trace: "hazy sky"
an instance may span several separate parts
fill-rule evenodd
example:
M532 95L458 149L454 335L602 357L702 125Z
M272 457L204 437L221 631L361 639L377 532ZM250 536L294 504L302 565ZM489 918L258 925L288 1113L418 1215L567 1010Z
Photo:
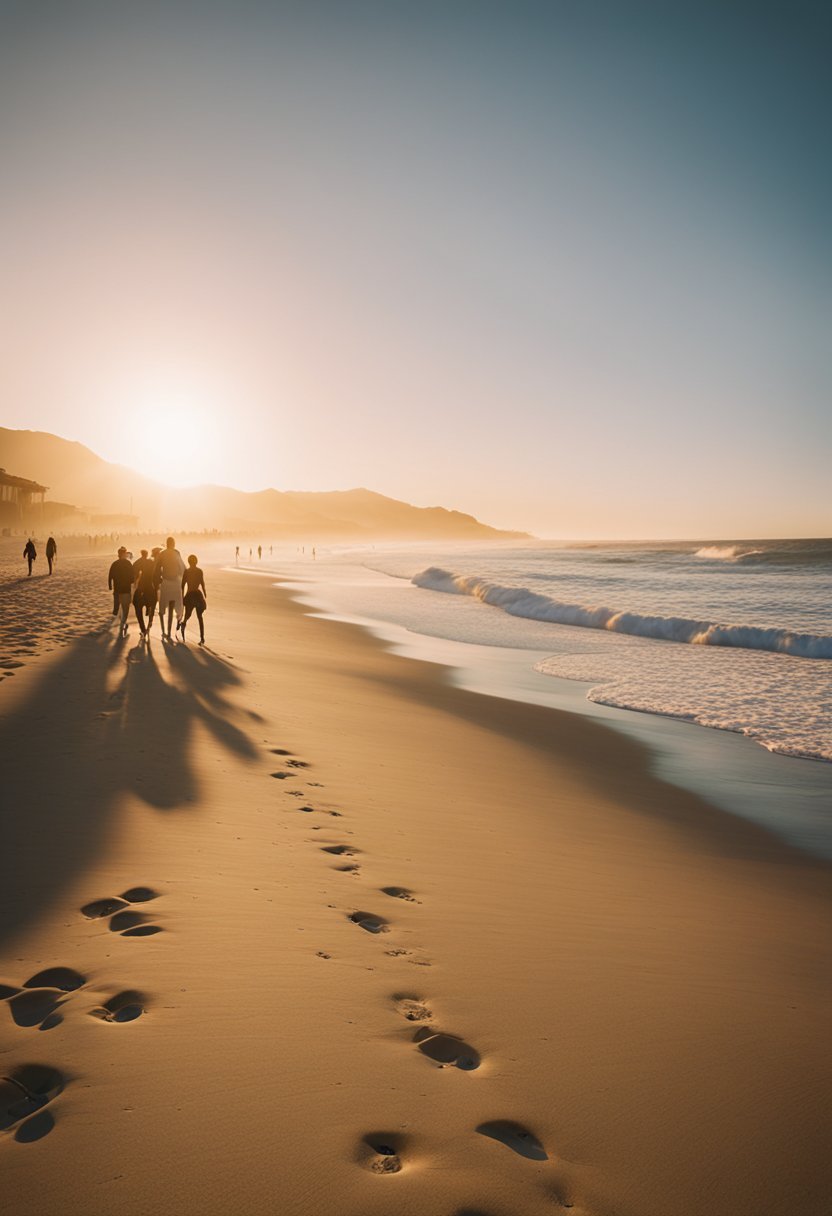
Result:
M830 149L832 10L827 3L638 3L388 0L203 3L0 2L0 266L0 424L57 432L163 480L224 482L241 488L330 489L363 485L421 505L442 504L549 536L751 536L832 533L830 390Z

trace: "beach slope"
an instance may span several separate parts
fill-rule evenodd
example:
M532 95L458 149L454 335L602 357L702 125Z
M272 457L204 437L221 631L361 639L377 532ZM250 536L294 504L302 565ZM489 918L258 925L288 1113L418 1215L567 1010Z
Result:
M48 622L0 688L4 810L0 874L0 1211L32 1216L292 1214L298 1216L531 1216L564 1210L594 1216L821 1216L828 1211L830 912L828 868L652 776L640 747L588 719L453 689L443 669L396 656L359 627L313 618L266 578L209 570L208 648L118 640L104 628L43 653ZM107 623L99 579L90 598L91 626Z

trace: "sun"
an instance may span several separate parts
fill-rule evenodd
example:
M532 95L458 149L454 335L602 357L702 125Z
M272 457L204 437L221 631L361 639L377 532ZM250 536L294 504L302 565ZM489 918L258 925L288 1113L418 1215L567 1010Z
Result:
M197 485L221 479L222 454L221 419L215 403L181 391L167 390L139 393L129 410L129 421L125 418L126 453L123 462L151 479L175 486Z

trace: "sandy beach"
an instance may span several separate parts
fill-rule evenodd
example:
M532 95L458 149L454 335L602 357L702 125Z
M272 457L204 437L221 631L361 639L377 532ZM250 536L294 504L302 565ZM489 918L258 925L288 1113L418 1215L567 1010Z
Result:
M3 586L0 704L4 806L0 855L0 1211L23 1216L145 1216L170 1211L189 1216L535 1216L565 1210L588 1216L824 1216L829 1210L830 867L651 775L645 750L590 719L454 689L446 669L396 656L361 628L314 618L268 578L208 567L207 647L172 645L114 637L99 557L67 557L48 587L42 577ZM71 621L58 608L70 587Z

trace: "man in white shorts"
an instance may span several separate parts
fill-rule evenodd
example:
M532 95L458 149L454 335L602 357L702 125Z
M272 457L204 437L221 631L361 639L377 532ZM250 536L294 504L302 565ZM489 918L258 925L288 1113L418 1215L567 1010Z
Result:
M159 586L159 610L162 627L162 637L172 641L172 621L175 610L178 630L181 624L183 613L182 577L186 568L180 553L175 547L174 537L167 537L166 546L156 559L156 576ZM165 632L165 613L167 609L167 632Z

